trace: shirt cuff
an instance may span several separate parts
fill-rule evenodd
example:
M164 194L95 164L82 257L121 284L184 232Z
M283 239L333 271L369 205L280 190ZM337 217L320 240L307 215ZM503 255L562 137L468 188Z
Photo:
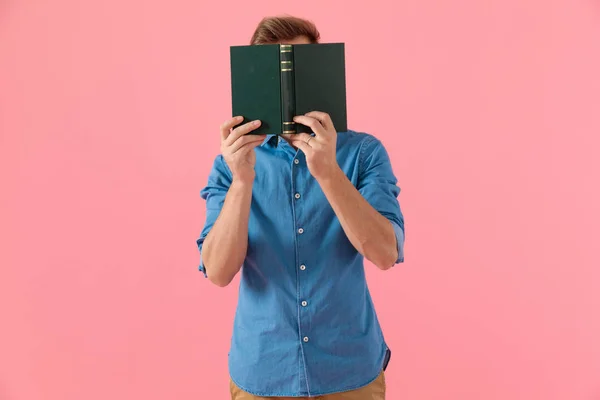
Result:
M393 226L396 238L397 245L398 257L395 263L403 263L404 261L404 244L405 238L404 233L404 229L397 224L397 223L392 221L392 226Z

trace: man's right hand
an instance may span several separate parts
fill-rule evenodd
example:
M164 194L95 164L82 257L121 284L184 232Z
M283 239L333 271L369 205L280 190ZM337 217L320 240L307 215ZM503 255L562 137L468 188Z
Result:
M233 176L233 180L242 183L253 183L255 175L254 167L256 161L256 157L254 149L262 143L267 135L248 135L248 133L258 128L262 122L258 121L252 121L234 128L233 127L242 121L243 117L237 116L223 123L220 130L221 134L221 152L223 157Z

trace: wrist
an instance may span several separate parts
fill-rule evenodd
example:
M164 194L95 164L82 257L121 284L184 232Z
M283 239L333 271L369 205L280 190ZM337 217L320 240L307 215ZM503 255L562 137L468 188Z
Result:
M254 175L250 176L247 176L242 178L240 177L234 177L230 186L230 190L231 189L239 191L245 191L252 190L254 178Z
M328 172L316 178L320 185L329 185L335 182L339 182L342 179L347 177L337 163L333 166L332 166Z

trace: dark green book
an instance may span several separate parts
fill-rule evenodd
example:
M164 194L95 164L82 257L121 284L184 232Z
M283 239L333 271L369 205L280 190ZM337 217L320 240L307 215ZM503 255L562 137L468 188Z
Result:
M337 131L342 132L347 130L346 84L345 79L345 49L343 43L321 43L314 44L282 45L278 44L235 46L230 47L232 101L232 112L234 116L240 115L244 117L243 123L258 119L262 121L261 126L251 133L258 134L271 134L311 132L310 128L293 122L293 117L312 111L321 111L329 114Z

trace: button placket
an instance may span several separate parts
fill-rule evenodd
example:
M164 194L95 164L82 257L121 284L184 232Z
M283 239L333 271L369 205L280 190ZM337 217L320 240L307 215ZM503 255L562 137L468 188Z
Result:
M308 279L302 277L306 275L298 275L298 282L297 301L301 307L298 308L300 328L300 340L304 343L309 343L309 338L306 334L309 328L308 315L308 300L303 298L304 287L303 283ZM292 191L294 200L300 200L303 196L302 191L304 190L302 179L306 172L299 166L300 160L298 155L293 159L292 172ZM304 202L293 201L292 206L295 210L294 214L296 230L296 238L298 249L298 254L301 258L304 254L302 246L303 241L302 236L305 232L303 225L303 210ZM300 264L298 267L301 272L306 270L306 264Z

